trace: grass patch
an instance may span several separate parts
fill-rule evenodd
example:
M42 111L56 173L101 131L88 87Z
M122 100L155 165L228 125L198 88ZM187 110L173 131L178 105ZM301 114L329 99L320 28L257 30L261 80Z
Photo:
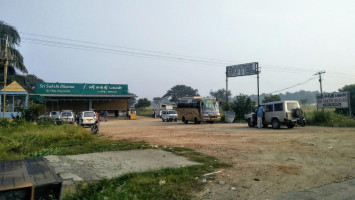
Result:
M319 109L318 111L315 106L310 105L312 106L306 106L302 107L303 111L305 112L306 116L307 125L335 127L355 127L355 121L354 119L350 120L350 118L351 117L340 114L334 113L335 109L324 109L324 111Z
M102 138L99 136L91 134L90 131L79 126L65 125L58 126L49 124L45 125L39 125L22 121L16 122L12 122L1 120L0 133L0 161L9 160L18 160L26 158L40 157L48 155L70 155L86 153L109 151L151 148L144 142L118 141Z
M208 156L190 149L184 148L164 148L162 149L182 156L187 157L194 161L202 163L202 165L174 168L169 168L139 173L130 173L111 180L103 180L97 183L89 184L87 188L82 190L81 194L68 195L63 198L64 200L95 199L101 200L110 199L152 199L156 200L175 199L191 199L194 192L201 191L207 183L203 179L213 180L216 176L212 175L207 177L202 176L207 173L213 172L222 167L228 167L232 166L218 161L215 157Z
M86 199L100 199L104 200L109 199L191 199L194 193L202 190L207 182L203 179L211 180L215 178L215 175L205 177L202 175L215 171L219 168L232 166L221 162L215 158L186 148L171 148L168 147L160 149L167 151L186 157L194 161L201 163L201 165L192 166L177 168L169 168L139 173L130 173L111 180L103 180L97 183L88 184L87 188L82 190L80 194L68 195L63 198L67 200ZM66 125L58 126L46 123L39 125L22 121L15 122L11 122L4 120L0 120L0 161L9 160L13 160L50 155L68 155L97 152L138 149L157 148L144 142L134 142L125 140L121 141L115 141L91 134L88 130L78 126Z

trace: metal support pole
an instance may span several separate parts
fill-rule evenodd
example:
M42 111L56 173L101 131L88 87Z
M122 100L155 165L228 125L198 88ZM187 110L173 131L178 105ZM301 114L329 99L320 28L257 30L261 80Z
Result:
M258 107L260 104L259 89L259 67L257 62L256 66L257 72L257 89L258 103Z
M226 73L226 110L228 107L228 81L227 70Z
M350 97L351 93L349 92L348 91L348 96L349 110L350 122L352 122L352 118L351 105L351 95Z

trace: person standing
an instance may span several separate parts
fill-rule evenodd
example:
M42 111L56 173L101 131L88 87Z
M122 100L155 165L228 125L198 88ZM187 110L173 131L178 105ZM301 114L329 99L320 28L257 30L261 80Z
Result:
M262 123L263 111L263 107L259 105L257 111L257 126L258 128L262 128Z
M129 109L127 109L126 115L126 119L130 119L130 117L131 113Z
M109 121L108 120L108 111L106 111L108 110L104 111L104 114L105 122Z

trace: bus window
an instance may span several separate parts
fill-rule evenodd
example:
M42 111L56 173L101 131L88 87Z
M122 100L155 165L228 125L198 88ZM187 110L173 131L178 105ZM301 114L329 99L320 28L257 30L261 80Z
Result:
M213 100L204 100L202 104L203 108L203 111L219 111L219 107L218 102L217 102Z

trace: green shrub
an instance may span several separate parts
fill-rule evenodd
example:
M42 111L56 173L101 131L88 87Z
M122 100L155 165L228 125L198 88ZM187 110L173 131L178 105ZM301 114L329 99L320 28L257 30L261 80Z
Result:
M225 112L224 112L222 113L221 114L221 122L225 122Z
M6 118L1 118L0 121L0 127L3 128L8 128L11 124L11 122Z
M141 116L152 117L152 110L153 112L152 108L153 109L152 107L149 107L145 108L140 108L136 110L137 114L137 115Z
M29 106L26 108L20 108L21 116L19 118L30 122L32 121L36 121L41 114L44 113L45 109L45 106L42 104L38 104L31 102L29 102Z
M330 126L349 127L355 127L355 121L350 119L348 116L343 116L345 115L335 113L333 109L328 109L324 110L315 110L312 112L307 114L306 118L308 126L309 125L326 126Z
M31 122L25 122L24 120L9 122L11 121L0 120L0 132L0 161L7 160L13 160L50 155L70 155L75 154L97 152L119 150L142 149L146 142L136 142L116 141L103 138L97 135L93 135L89 130L80 126L64 125L58 126L53 123L43 124L38 124Z
M48 126L56 124L54 123L54 119L48 117L46 118L38 119L37 122L37 124L43 126Z

